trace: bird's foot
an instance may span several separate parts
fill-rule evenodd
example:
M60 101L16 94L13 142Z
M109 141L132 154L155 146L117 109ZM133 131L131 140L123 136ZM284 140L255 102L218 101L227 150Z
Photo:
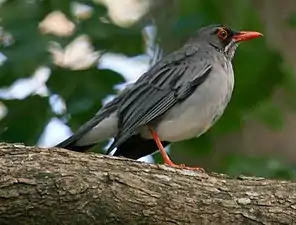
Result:
M178 165L173 163L170 159L165 150L163 146L162 145L160 138L159 138L157 133L152 129L150 129L151 134L154 140L159 149L161 154L164 161L164 164L169 166L177 168L190 170L195 171L202 172L200 173L205 173L205 170L203 168L197 167L188 167L183 164Z
M171 162L167 163L164 164L166 165L177 168L190 170L195 171L202 172L200 173L205 173L205 170L203 168L199 167L189 167L184 164L180 164L178 165Z

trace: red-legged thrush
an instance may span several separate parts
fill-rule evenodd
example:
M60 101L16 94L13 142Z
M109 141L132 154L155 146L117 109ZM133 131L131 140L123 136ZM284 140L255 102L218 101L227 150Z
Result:
M262 36L261 33L250 31L237 31L221 25L210 25L200 29L179 49L167 55L137 80L134 84L129 86L124 90L113 100L100 109L96 115L82 126L76 133L57 146L75 151L84 152L99 142L114 137L113 143L109 149L108 154L116 147L114 155L135 159L148 155L159 149L162 155L165 164L176 167L186 167L182 165L173 164L163 148L171 142L176 142L202 135L220 118L230 100L233 91L234 81L234 74L232 66L232 61L239 42L248 40Z

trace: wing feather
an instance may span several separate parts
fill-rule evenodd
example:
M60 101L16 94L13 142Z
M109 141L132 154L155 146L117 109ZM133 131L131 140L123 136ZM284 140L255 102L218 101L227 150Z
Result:
M183 49L183 54L177 53L177 60L173 60L175 54L171 54L169 58L164 58L161 62L157 64L137 81L128 94L125 95L118 109L119 122L118 125L118 133L108 151L111 152L116 147L122 144L133 135L137 134L139 128L147 125L160 116L161 116L177 103L187 98L199 85L205 81L211 71L212 67L201 59L196 67L192 68L188 63L188 57L190 61L193 56L198 53L198 49Z

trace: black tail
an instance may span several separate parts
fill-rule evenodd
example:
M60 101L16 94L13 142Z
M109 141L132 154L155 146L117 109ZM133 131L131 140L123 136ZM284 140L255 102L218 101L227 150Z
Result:
M54 147L67 149L69 150L79 152L85 152L87 151L96 145L97 144L94 144L82 146L75 145L75 141L74 143L70 143L68 144L64 142L63 142L59 144Z
M146 139L142 138L139 134L131 137L129 139L119 146L118 146L116 151L113 156L122 156L128 158L135 159L135 160L153 153L158 150L158 148L154 140L152 139ZM162 145L165 147L171 143L164 141L163 140Z

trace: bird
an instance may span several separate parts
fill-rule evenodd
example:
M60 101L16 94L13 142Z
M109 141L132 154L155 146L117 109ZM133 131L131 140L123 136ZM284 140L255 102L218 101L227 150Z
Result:
M182 164L173 163L164 148L172 143L194 138L200 136L210 129L222 115L231 99L234 87L234 74L232 62L239 43L263 36L261 32L251 31L237 31L227 26L220 24L212 24L201 28L194 32L180 48L168 54L156 63L133 83L129 85L123 90L111 101L104 106L88 121L83 125L71 136L56 146L57 147L80 152L86 152L98 143L113 138L113 142L107 151L108 155L115 149L113 156L125 157L136 160L159 150L165 164L172 167L194 170L205 171L200 167L189 167Z

